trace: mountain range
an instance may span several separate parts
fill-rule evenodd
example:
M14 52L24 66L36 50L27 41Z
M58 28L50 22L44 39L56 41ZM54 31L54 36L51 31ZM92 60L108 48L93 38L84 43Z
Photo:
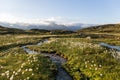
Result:
M94 26L94 24L86 24L80 23L66 24L58 24L55 22L48 22L48 24L37 24L31 23L33 24L29 23L18 23L20 22L12 23L4 22L0 22L0 25L3 26L10 28L14 28L26 30L35 29L39 29L52 30L69 30L74 31L84 28Z

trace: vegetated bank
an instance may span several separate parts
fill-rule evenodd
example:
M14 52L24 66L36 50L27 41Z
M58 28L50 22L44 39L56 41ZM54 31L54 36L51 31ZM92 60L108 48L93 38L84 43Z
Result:
M74 80L82 80L86 79L95 80L115 80L120 79L120 74L119 70L120 70L120 62L111 55L115 52L114 51L110 51L104 48L97 44L93 43L86 39L74 38L59 38L57 39L51 39L51 42L46 43L41 46L28 46L28 48L33 49L37 51L44 52L44 51L47 52L51 53L52 52L56 52L55 54L59 55L67 59L68 61L67 63L63 65L66 70L73 76Z

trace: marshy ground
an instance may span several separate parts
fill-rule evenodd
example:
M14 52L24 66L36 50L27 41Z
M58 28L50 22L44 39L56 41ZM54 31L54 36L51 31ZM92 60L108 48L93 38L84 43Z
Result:
M100 42L103 42L114 45L118 45L120 44L118 40L118 39L104 38L101 37L97 38L92 38L89 34L89 38L84 37L84 38L79 36L79 34L70 34L68 35L1 35L0 38L0 70L1 68L0 75L0 79L7 80L25 80L23 79L30 80L56 80L54 79L61 80L83 80L87 79L92 80L119 80L120 78L120 64L119 59L117 59L112 56L115 52L115 50L111 50L106 48L99 45ZM29 54L21 47L27 45L26 47L32 51L34 52L41 53L45 53L43 54ZM43 44L39 45L35 45L41 41L43 42L47 37L48 41ZM68 74L71 78L66 77ZM60 78L61 75L64 78ZM57 77L55 76L60 75Z

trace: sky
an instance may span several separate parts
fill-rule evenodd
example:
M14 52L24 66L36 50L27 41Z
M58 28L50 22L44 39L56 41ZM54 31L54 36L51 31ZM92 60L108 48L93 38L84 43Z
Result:
M120 0L0 0L0 21L17 22L38 22L40 21L41 23L47 21L54 21L60 23L79 23L96 24L102 24L115 23L119 23L120 21Z

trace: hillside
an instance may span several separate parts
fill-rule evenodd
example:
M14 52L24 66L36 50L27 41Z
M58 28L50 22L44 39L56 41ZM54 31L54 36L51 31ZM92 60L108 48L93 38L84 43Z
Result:
M74 31L87 27L93 26L93 24L89 24L79 23L73 23L69 24L71 23L67 24L59 24L55 22L51 22L47 21L49 22L44 21L45 24L37 23L38 24L34 23L18 23L20 22L14 23L4 22L0 22L0 25L5 26L11 28L15 28L25 30L38 29L42 29L45 30L43 29L48 30L67 30Z
M86 28L76 31L79 32L90 32L103 33L120 33L120 24L108 24L104 25L94 26L92 27Z
M15 28L11 28L0 26L0 35L9 34L34 34L38 31L32 30L24 30ZM39 33L40 33L40 32L39 31Z
M1 26L0 27L0 33L1 35L6 34L68 34L75 33L73 31L65 30L52 30L38 29L25 30L14 28L9 28Z
M1 26L0 27L0 34L18 34L26 32L25 31L20 29L13 28L9 28Z

